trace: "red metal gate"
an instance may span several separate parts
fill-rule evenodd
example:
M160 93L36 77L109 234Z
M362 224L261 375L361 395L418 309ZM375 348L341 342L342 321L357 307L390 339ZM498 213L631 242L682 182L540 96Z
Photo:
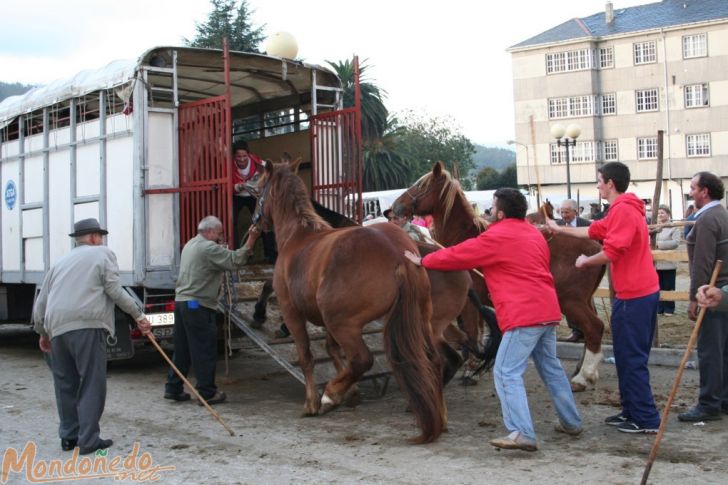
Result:
M361 118L358 62L355 57L355 107L315 115L310 118L310 127L312 162L312 189L314 200L328 208L361 223L363 218L362 193Z
M197 233L197 225L202 218L208 215L214 215L222 221L226 239L231 245L233 240L230 160L230 127L227 97L224 95L180 105L178 110L179 122L179 146L180 240L183 245Z

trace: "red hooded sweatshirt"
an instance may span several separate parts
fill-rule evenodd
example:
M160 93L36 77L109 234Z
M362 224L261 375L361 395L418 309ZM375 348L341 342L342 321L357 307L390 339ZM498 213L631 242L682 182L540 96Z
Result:
M609 208L607 215L604 219L595 221L590 225L588 234L591 239L603 241L603 250L611 262L612 268L612 282L615 289L616 297L620 299L632 299L647 296L659 290L659 283L650 248L648 230L646 222L644 202L632 193L624 193L618 197Z
M546 240L534 226L521 219L507 218L489 226L488 230L478 236L451 247L445 248L427 255L422 260L422 265L428 269L441 270L463 270L477 268L484 274L496 312L500 329L504 332L517 328L549 323L557 324L561 319L561 313L550 268L550 253Z

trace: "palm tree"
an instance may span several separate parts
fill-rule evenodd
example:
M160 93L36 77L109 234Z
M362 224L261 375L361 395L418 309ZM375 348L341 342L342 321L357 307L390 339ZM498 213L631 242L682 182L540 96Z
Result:
M374 191L400 188L406 186L410 175L410 165L398 149L398 140L402 128L397 126L396 120L390 118L385 125L383 136L380 138L363 141L362 157L363 171L363 178L362 183L364 191Z
M359 71L360 77L362 132L363 143L367 143L382 137L387 123L388 111L383 102L383 97L387 94L365 77L367 67L364 60L360 65ZM354 64L352 60L337 61L327 61L341 80L344 93L343 103L345 108L354 106L355 96L354 80L355 80Z

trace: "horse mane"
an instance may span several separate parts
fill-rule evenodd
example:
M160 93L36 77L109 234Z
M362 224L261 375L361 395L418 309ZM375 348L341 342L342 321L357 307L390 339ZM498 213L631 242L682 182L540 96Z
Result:
M487 227L487 223L476 215L472 207L467 201L466 197L460 186L459 182L455 180L449 172L443 168L440 172L445 179L441 190L439 196L442 201L444 210L443 223L445 226L456 200L462 201L468 219L477 227L479 232L483 232ZM415 182L415 186L426 192L434 181L434 174L429 172Z
M286 217L277 218L284 227L278 231L281 235L288 234L299 227L311 232L316 232L333 228L328 222L318 215L310 201L308 192L302 180L285 164L276 164L270 181L269 197L280 198L280 209Z

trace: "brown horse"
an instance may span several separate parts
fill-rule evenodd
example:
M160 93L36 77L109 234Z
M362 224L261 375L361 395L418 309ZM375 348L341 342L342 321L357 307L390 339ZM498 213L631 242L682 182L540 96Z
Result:
M434 343L430 323L431 316L430 285L425 271L409 263L403 256L403 249L417 250L414 242L400 229L391 224L333 229L313 209L302 180L287 166L267 163L260 184L256 221L275 230L279 255L275 268L273 283L281 312L296 344L300 365L305 377L306 397L303 411L307 415L315 415L341 403L349 390L373 364L373 357L362 338L362 329L368 322L383 319L385 352L400 386L405 393L422 434L412 441L420 443L435 441L446 426L446 409L442 394L441 357ZM319 397L314 381L312 356L305 321L325 328L327 335L327 349L337 369L337 375L327 383L323 397Z
M551 268L561 309L569 320L578 324L585 337L585 350L581 361L571 382L575 391L585 390L587 383L595 383L598 378L598 365L602 357L601 346L604 324L597 314L592 301L592 296L604 274L605 267L590 268L583 270L575 269L574 262L580 254L592 255L600 251L601 246L596 242L558 234L548 234L544 232L551 254ZM431 172L422 177L394 202L395 213L407 215L432 215L434 222L434 235L443 246L451 246L478 235L486 228L485 222L476 216L460 187L438 161ZM485 280L474 277L481 301L490 302Z

